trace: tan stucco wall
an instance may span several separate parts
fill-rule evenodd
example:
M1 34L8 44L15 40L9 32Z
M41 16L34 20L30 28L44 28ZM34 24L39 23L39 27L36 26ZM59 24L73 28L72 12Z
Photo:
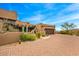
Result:
M8 33L0 34L0 45L2 45L10 43L17 42L19 39L19 35L20 37L21 32L6 32Z
M42 32L46 34L54 34L55 32L55 26L53 25L42 24L38 24L36 25L37 31L38 32ZM47 29L49 30L46 30Z

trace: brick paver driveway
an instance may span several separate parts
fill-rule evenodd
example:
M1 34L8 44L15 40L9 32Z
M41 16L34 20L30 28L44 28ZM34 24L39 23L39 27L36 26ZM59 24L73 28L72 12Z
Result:
M54 34L56 35L51 35L50 37L46 39L42 39L30 42L21 42L23 43L19 45L18 43L8 44L9 45L0 46L0 55L16 55L14 56L19 55L19 56L23 55L26 56L24 55L28 56L27 55L33 56L34 55L38 56L39 55L46 56L51 55L49 56L54 55L79 55L79 37L75 36L64 35L58 34Z

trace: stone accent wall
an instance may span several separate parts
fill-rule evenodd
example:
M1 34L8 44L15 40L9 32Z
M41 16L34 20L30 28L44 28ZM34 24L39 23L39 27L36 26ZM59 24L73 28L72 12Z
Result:
M0 31L2 31L3 22L2 24L0 21Z

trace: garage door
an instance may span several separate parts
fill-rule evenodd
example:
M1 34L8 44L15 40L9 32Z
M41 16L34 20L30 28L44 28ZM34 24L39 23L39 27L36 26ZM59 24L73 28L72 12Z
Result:
M47 29L46 27L45 32L47 35L54 34L54 29Z

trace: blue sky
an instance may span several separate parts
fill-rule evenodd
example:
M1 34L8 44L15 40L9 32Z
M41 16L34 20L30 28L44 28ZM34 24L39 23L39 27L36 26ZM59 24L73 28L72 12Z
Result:
M51 25L55 24L56 26L56 30L60 30L61 28L61 26L59 26L65 22L73 23L77 25L77 28L79 28L79 4L78 3L72 4L74 3L2 3L1 5L0 3L0 8L8 10L17 12L17 19L24 22L30 22L32 24L42 23L47 24L53 24Z

